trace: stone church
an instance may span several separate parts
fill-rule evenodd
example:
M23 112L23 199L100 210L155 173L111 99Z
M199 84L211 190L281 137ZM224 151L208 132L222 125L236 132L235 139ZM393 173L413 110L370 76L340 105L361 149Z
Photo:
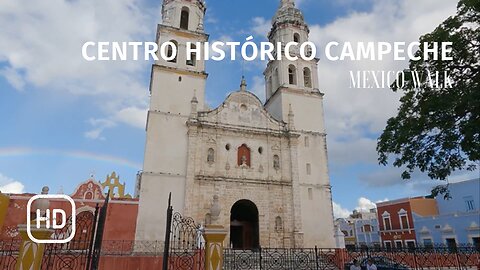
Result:
M214 223L223 225L229 230L226 245L235 248L279 247L334 247L334 237L331 190L328 172L326 139L323 108L323 95L320 91L317 73L317 59L306 61L302 59L295 61L283 60L269 62L264 72L266 89L266 102L262 103L255 95L247 90L246 82L242 79L239 89L231 93L220 106L212 110L205 105L205 96L207 75L204 60L186 60L186 42L207 42L208 36L203 27L206 5L203 0L164 0L162 11L162 21L157 30L157 44L172 41L177 47L179 52L177 58L167 61L161 59L152 66L150 87L151 101L147 122L144 168L137 182L137 190L140 200L136 231L136 241L163 241L165 234L166 214L168 195L171 191L174 210L191 217L202 224ZM309 40L309 29L300 10L296 8L292 0L282 0L273 20L268 38L271 43L296 41L300 43Z

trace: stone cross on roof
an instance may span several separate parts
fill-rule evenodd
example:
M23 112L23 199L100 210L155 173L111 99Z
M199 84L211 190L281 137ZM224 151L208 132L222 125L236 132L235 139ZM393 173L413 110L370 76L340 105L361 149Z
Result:
M246 91L247 84L244 76L242 76L242 78L240 86L240 90L242 91Z

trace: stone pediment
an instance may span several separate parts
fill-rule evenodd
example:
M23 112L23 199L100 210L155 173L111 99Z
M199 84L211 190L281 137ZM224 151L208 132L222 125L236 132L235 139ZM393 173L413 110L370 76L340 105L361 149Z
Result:
M429 229L425 226L424 225L420 231L421 234L430 234L430 233Z
M100 183L92 178L91 178L77 186L76 190L74 192L70 197L74 198L75 199L83 199L88 200L105 199L105 196L103 194L103 188Z
M200 123L208 123L218 125L242 127L275 130L281 131L286 129L286 124L282 121L278 121L266 111L261 101L253 93L246 91L237 91L232 93L231 93L221 105L215 109L210 111L199 112L199 117L198 119Z

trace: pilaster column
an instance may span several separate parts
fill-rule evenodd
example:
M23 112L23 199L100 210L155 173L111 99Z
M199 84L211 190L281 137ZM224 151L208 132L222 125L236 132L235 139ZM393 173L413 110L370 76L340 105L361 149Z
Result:
M185 203L183 211L183 215L192 217L197 218L195 211L195 205L193 205L195 193L194 186L195 188L195 180L196 154L197 139L198 133L196 124L192 122L187 124L188 128L188 140L187 163L187 167L185 187Z
M27 224L22 224L17 227L22 238L22 242L20 248L19 254L16 265L16 270L40 270L44 253L45 248L45 244L36 243L30 239L27 233ZM42 228L37 229L32 223L31 230L31 235L37 239L49 239L51 235L54 231L50 229Z
M299 177L298 167L298 149L297 151L299 134L291 131L291 136L289 141L291 164L292 192L293 214L293 229L294 247L303 247L303 233L302 224L301 205Z
M204 231L203 235L206 241L205 266L205 270L219 270L223 269L224 249L224 241L227 234L227 230L223 226L219 225L207 225Z
M6 216L8 209L10 199L8 195L2 194L0 191L0 230L2 229Z

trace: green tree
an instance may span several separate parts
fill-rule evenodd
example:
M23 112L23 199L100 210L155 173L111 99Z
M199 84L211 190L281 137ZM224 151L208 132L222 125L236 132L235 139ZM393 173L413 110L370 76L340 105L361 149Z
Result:
M395 82L391 87L393 91L403 90L404 94L400 100L400 105L397 116L390 118L385 129L378 140L377 148L379 164L388 165L390 156L394 159L393 165L404 169L402 179L410 179L413 171L418 170L427 174L432 179L445 180L453 172L457 170L476 170L476 164L480 159L480 21L480 0L460 0L457 7L457 14L447 19L432 32L421 37L419 48L415 56L423 56L419 61L410 60L409 68L405 70L405 79L398 78L399 82L404 82L403 87L398 88ZM454 61L447 61L428 59L423 59L424 42L453 42L451 55ZM433 74L438 71L442 75L446 70L453 85L446 84L446 78L439 76L440 87L431 87L426 70ZM413 71L420 71L420 85L414 83ZM436 193L445 193L446 190L439 187Z

